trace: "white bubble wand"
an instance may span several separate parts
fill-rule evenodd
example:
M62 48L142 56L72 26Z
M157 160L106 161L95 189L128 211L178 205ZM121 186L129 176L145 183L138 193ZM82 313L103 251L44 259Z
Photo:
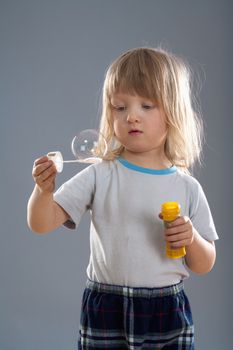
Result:
M71 144L71 148L72 152L77 159L71 160L64 160L61 152L57 151L49 152L47 155L48 158L53 161L55 165L58 172L62 172L64 163L87 163L89 164L101 162L101 158L93 156L93 151L97 144L99 138L99 134L96 130L92 129L88 129L81 131L78 135L74 137ZM107 144L104 138L103 138L105 145L105 155L107 151Z

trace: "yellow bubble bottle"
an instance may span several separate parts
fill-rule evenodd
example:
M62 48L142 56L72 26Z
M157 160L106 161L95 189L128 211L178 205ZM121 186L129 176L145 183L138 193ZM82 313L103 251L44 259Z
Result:
M180 204L176 202L166 202L162 204L161 209L161 214L162 214L165 227L169 226L166 224L170 223L176 219L180 214L181 208L180 209ZM167 241L166 246L166 256L169 258L176 259L184 257L186 254L185 246L177 249L172 249L171 250L170 245Z

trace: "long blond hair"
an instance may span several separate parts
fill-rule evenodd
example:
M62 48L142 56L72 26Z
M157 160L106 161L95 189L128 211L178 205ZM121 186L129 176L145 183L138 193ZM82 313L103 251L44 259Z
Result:
M165 147L165 153L167 157L172 163L182 170L186 172L192 167L195 161L200 161L201 157L202 143L202 121L199 114L194 109L191 88L190 70L188 64L183 60L175 55L161 49L145 48L138 48L126 52L114 61L107 70L103 87L103 97L102 114L99 131L101 135L97 146L95 150L95 155L104 159L109 160L113 159L121 154L124 148L115 138L114 134L110 100L113 94L120 92L135 94L156 101L165 112L168 131ZM108 148L106 153L104 139L106 140Z

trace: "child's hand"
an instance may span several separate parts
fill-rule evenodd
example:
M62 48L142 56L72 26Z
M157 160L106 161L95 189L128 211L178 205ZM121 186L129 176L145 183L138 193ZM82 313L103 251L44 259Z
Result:
M170 243L169 244L172 249L175 249L191 245L194 239L194 233L195 231L191 221L188 216L181 216L172 222L168 224L168 227L165 227L165 240Z
M53 161L49 160L47 156L44 156L34 161L32 173L33 178L39 189L43 192L53 192L55 187L55 179L57 171Z

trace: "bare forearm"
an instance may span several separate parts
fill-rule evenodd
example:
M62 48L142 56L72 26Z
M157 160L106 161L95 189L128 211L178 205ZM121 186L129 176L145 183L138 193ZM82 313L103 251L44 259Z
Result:
M27 219L29 227L34 231L38 233L43 233L51 231L55 228L56 214L54 207L53 193L49 192L45 193L41 192L37 185L36 185L32 193L28 203L27 214Z
M204 274L209 272L212 268L215 262L216 257L216 253L215 246L214 242L210 242L206 240L202 237L200 235L195 229L194 231L194 238L192 244L188 246L186 246L186 255L185 260L187 265L190 269L192 271L199 274Z

